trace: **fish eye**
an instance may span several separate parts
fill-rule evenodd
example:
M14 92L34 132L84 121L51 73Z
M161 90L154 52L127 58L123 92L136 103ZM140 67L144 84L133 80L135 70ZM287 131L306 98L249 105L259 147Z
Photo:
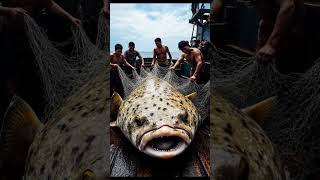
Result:
M185 122L188 120L188 113L186 109L184 112L184 113L179 114L180 121L181 119L184 123Z
M141 117L137 115L136 117L135 115L134 122L135 122L137 126L142 126L146 120L146 118L145 117Z

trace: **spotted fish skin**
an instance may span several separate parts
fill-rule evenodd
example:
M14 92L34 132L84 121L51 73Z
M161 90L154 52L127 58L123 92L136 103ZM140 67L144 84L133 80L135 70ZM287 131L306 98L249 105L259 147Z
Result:
M107 135L106 130L108 111L107 102L110 98L107 89L109 82L107 78L108 75L106 69L102 69L96 78L86 84L75 94L70 97L63 106L54 113L51 118L42 130L37 133L30 147L26 162L24 180L45 179L82 179L84 172L92 171L95 175L97 179L105 179L108 173L106 152L108 151L107 146Z
M200 122L200 116L192 101L183 95L167 82L156 77L152 76L145 79L126 99L120 106L116 123L120 128L125 136L131 141L133 145L139 149L139 143L141 145L142 137L145 133L153 131L165 126L173 128L177 131L181 130L187 133L190 141L194 138L194 135Z
M238 109L226 100L216 91L211 91L211 121L210 126L212 137L211 149L212 157L212 170L214 179L226 179L230 178L254 180L283 180L287 177L284 169L280 162L280 158L275 148L260 126L252 119Z

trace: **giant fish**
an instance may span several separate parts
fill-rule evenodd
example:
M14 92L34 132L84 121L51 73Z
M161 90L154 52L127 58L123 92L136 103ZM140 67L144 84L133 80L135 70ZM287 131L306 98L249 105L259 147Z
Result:
M264 118L267 117L270 112L274 99L275 98L269 98L259 103L241 110L238 109L225 99L221 94L214 90L211 93L211 108L210 112L212 117L210 125L212 140L210 151L212 154L212 172L214 180L231 179L254 180L282 180L287 179L288 175L280 160L280 156L275 147L259 125ZM253 120L253 118L257 119L257 122Z
M149 76L141 82L139 86L124 100L116 93L113 94L111 108L112 114L116 114L115 119L110 126L115 127L119 127L128 140L138 149L142 152L150 156L163 159L170 159L182 153L189 146L193 139L201 118L199 113L192 101L198 95L194 92L186 96L182 94L166 81L154 76Z
M63 179L105 179L109 171L107 157L106 153L108 152L107 143L108 138L106 129L109 109L106 102L110 100L107 89L108 84L107 71L104 66L100 73L89 82L82 86L78 92L69 97L61 107L54 112L46 124L42 124L30 106L24 100L17 96L13 97L4 117L4 122L1 133L1 137L4 148L4 153L6 160L14 164L16 169L24 167L24 180Z

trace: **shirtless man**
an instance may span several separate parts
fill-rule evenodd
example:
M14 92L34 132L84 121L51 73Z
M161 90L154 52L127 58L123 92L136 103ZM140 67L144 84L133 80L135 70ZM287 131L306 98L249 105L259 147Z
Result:
M134 69L134 67L128 63L124 56L125 55L122 55L123 46L120 44L116 44L115 47L115 53L110 56L111 66L114 67L117 65L121 67L126 66L130 67L130 68Z
M258 14L260 18L257 45L257 51L256 55L258 61L270 61L276 57L277 58L276 65L278 62L278 68L280 68L280 71L285 68L288 68L288 63L294 66L303 60L297 59L300 55L292 55L301 51L303 44L300 44L302 37L302 32L304 12L304 7L303 0L257 0L257 6Z
M115 91L121 95L123 98L124 92L122 88L121 81L117 68L117 66L120 66L121 68L125 67L125 66L133 68L131 69L136 69L131 65L129 64L122 53L123 48L121 44L116 44L115 47L115 53L113 53L110 57L110 62L111 67L110 76L110 85L111 91L110 95L112 95L114 91Z
M191 81L195 81L199 84L205 83L204 81L205 77L203 77L204 73L204 60L203 55L202 55L200 50L196 48L191 48L191 47L188 42L189 41L180 41L178 45L179 49L182 51L182 55L180 57L172 67L169 68L173 70L185 59L186 59L189 64L191 64L192 67L190 75L190 79Z
M168 47L164 45L161 44L161 40L160 38L156 38L155 40L156 48L154 48L153 54L153 60L151 66L153 66L157 60L159 66L165 67L169 67L172 63L172 57ZM169 56L169 61L167 58L167 53Z

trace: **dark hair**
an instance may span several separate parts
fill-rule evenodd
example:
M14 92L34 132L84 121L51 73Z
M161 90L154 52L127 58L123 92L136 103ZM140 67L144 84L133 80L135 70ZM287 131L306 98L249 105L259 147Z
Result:
M129 42L129 46L135 46L135 43L133 42Z
M116 44L115 46L115 50L121 49L122 51L123 48L121 44Z
M153 41L157 42L161 42L161 38L157 38Z
M181 50L186 46L192 47L190 46L188 41L181 41L178 43L178 48Z

